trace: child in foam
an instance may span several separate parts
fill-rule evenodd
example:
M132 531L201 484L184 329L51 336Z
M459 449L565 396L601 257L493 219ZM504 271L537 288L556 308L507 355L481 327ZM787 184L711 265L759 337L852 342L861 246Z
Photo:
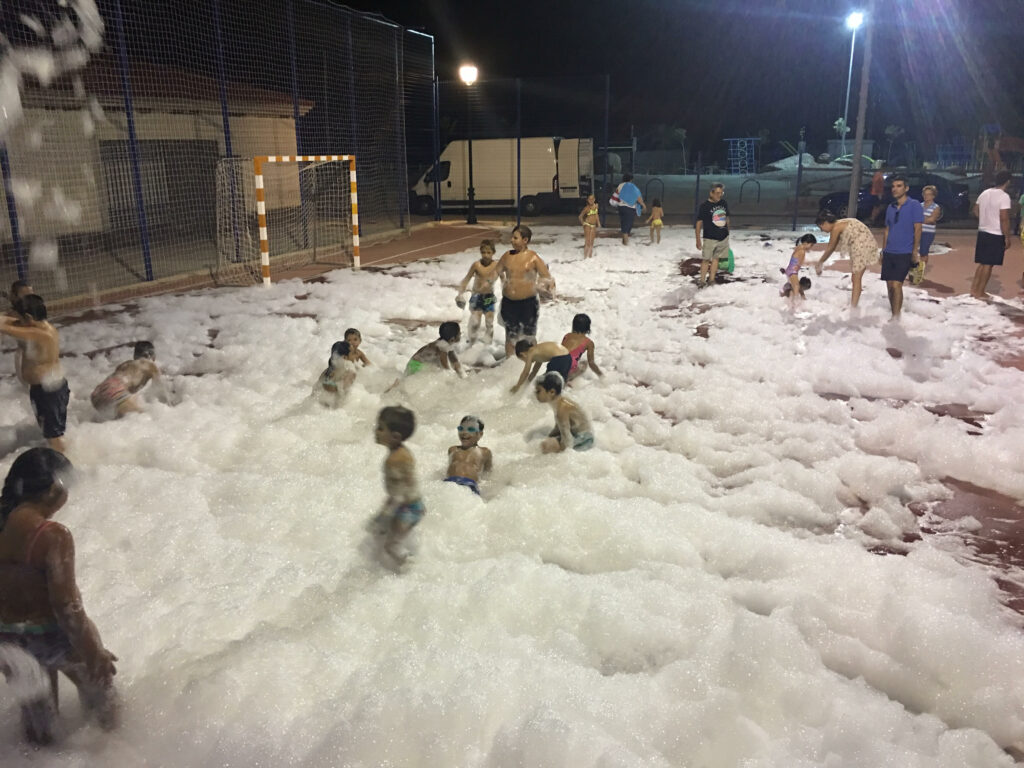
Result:
M159 370L155 363L155 347L150 341L139 341L134 346L132 360L123 362L92 391L90 398L93 407L102 415L119 418L128 413L137 413L142 411L138 394L151 380L160 400L165 400L166 396Z
M510 390L514 395L521 388L523 384L533 380L539 372L541 364L547 363L546 372L557 371L562 375L563 379L567 378L572 365L572 358L567 348L556 342L542 342L537 344L525 339L519 341L515 347L516 356L525 363L518 381Z
M346 356L346 359L354 363L358 362L365 366L369 366L371 363L363 352L359 349L362 340L360 331L355 328L348 328L344 334L344 340L349 346L349 352Z
M328 362L327 368L322 372L313 388L313 396L318 402L326 407L337 408L343 403L356 377L356 364L350 359L351 351L350 343L344 341L334 342Z
M415 417L412 411L400 406L391 406L380 409L375 430L375 441L388 448L388 455L384 463L384 483L387 496L382 508L370 525L371 532L385 536L383 548L398 565L405 564L412 553L406 543L412 530L420 521L425 513L416 477L414 456L404 444L415 431Z
M446 480L470 488L475 494L480 495L478 484L482 474L492 469L492 454L490 450L478 444L483 436L484 425L478 416L466 415L460 422L457 428L459 444L448 448L449 464Z
M536 399L540 402L551 404L555 417L555 427L541 444L542 453L560 452L571 446L575 451L584 451L593 447L594 441L591 423L587 415L576 402L562 395L564 380L558 372L549 372L536 383L535 390Z
M663 225L663 220L664 214L660 199L653 198L651 210L646 223L650 224L650 237L651 243L660 243L661 239L661 232Z
M597 229L600 225L599 210L595 196L592 194L588 196L586 204L580 213L578 219L584 230L584 258L589 258L593 256L594 243L596 238Z
M495 248L493 241L485 238L480 245L480 258L474 262L459 286L456 304L462 309L466 303L464 293L469 282L473 281L472 293L469 299L470 316L469 331L469 339L470 345L476 341L481 322L485 318L486 327L485 339L489 344L493 338L493 331L495 312L497 301L494 291L494 287L498 277L498 262L494 260Z
M572 324L572 331L563 337L562 344L569 352L572 362L566 381L570 382L588 368L594 371L599 377L604 375L595 362L595 345L588 335L591 329L591 318L586 314L581 313L574 316ZM587 360L580 360L585 352L587 356Z
M445 370L455 370L460 377L464 375L458 358L454 350L461 338L461 331L458 323L450 321L442 323L439 327L439 338L417 350L407 364L405 371L406 376L414 374L422 370L427 366L437 366Z
M804 265L807 254L813 246L817 244L817 238L809 233L802 236L796 241L796 245L787 266L782 271L786 277L786 281L780 289L780 295L790 299L791 304L795 304L800 299L804 298L804 293L810 286L809 278L801 278L799 274L800 270Z

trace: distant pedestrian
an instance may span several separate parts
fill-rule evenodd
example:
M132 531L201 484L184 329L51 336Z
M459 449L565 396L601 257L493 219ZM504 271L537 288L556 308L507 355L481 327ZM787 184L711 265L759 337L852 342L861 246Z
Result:
M943 211L941 207L935 200L937 189L934 185L927 185L922 189L924 222L923 221L919 254L920 260L916 268L912 271L911 276L914 284L919 285L923 280L931 248L935 238L937 222L942 218Z
M701 251L702 259L698 283L700 289L715 282L719 259L727 259L729 254L729 212L728 205L724 198L724 184L715 181L710 187L708 199L701 204L695 226L697 250Z
M852 283L851 308L857 307L861 293L863 273L870 267L878 262L880 253L873 234L867 225L855 218L836 219L835 215L829 211L821 211L817 218L817 224L823 231L831 236L825 251L815 265L816 274L820 275L825 262L838 248L851 262Z
M891 176L893 201L886 209L882 249L882 279L886 284L892 319L898 320L901 314L903 302L903 285L911 268L919 261L919 250L924 217L923 208L920 202L908 196L909 185L902 175Z
M622 182L613 194L610 203L618 208L620 223L620 229L623 244L628 245L629 239L636 216L641 215L646 207L639 189L632 181L633 177L631 173L624 173Z
M1002 266L1005 252L1009 249L1011 242L1011 234L1009 216L1011 204L1007 190L1012 178L1009 171L1003 170L996 174L993 186L980 194L972 211L979 221L975 255L976 269L971 288L971 296L981 299L987 298L986 288L991 275L993 266Z

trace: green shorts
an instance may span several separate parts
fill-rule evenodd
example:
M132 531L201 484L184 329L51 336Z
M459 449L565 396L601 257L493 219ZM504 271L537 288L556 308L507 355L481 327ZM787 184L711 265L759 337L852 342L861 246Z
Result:
M423 369L425 364L418 360L413 359L408 362L405 371L405 375L411 375L416 373Z

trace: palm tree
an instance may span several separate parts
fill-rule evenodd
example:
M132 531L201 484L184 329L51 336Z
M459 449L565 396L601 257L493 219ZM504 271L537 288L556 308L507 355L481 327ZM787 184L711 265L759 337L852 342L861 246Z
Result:
M893 146L897 139L905 133L903 128L895 124L891 124L885 128L885 133L888 143L888 149L886 159L887 166L891 160L891 154Z

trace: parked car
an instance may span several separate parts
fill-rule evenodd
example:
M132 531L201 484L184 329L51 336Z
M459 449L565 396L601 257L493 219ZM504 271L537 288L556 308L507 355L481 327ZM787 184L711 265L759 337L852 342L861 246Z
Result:
M909 184L909 196L920 201L923 200L922 191L924 186L933 185L937 190L936 201L942 207L944 219L962 218L968 215L971 207L967 185L953 182L944 177L929 173L913 172L902 172ZM891 190L890 174L886 174L885 191L880 199L870 193L871 186L870 182L861 187L858 196L856 218L863 220L870 219L872 212L877 205L886 206L893 201ZM819 210L828 210L840 217L848 216L848 206L849 192L845 190L830 193L822 197L819 202Z

